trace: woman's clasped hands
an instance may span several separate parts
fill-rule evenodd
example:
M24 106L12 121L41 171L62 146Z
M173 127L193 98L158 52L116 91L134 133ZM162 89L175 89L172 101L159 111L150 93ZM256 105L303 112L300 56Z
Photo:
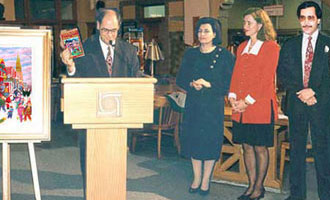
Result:
M248 105L243 99L237 100L234 98L229 98L229 101L232 107L232 111L235 113L238 113L236 112L240 113L244 112L248 106Z
M194 81L190 82L190 86L195 88L195 89L199 91L200 90L204 87L208 88L212 87L211 86L210 82L207 81L202 78L201 78L197 80L192 80Z

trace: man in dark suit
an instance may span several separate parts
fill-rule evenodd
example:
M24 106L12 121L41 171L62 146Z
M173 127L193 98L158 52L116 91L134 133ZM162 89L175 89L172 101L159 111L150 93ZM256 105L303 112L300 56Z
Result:
M62 61L67 67L68 76L81 77L135 77L143 75L139 68L140 67L136 48L132 45L117 38L120 25L120 15L116 9L98 9L96 15L97 33L86 40L83 45L85 56L74 59L70 57L70 51L66 48L61 54ZM84 189L85 187L85 177L86 137L85 131L79 135L81 164L82 175L83 173Z
M308 133L310 130L315 160L315 164L317 176L318 192L320 200L330 200L330 175L329 134L327 130L329 111L327 108L330 97L330 79L328 61L328 53L330 46L330 38L320 33L318 27L322 16L322 12L318 4L312 1L306 1L299 5L297 10L297 14L303 33L303 34L288 40L283 46L280 53L280 58L278 68L278 74L279 82L284 86L287 91L288 99L288 105L290 152L290 188L291 196L286 200L302 200L306 199L306 146Z
M70 57L70 53L68 49L66 49L61 53L61 57L64 64L66 64L69 76L82 77L132 77L141 75L139 68L139 62L136 51L136 48L132 45L117 38L120 25L120 14L114 9L99 9L96 16L97 24L97 33L89 38L82 44L85 52L85 56L80 58L72 59ZM111 58L112 71L110 75L108 71L107 61L106 63L109 54Z

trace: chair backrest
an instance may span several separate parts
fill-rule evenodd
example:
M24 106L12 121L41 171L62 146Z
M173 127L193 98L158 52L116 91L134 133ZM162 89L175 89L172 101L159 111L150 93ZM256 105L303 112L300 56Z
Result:
M178 113L174 112L174 111L171 107L166 97L162 96L156 96L154 102L154 106L156 111L157 109L159 113L158 117L158 121L157 126L163 130L167 129L171 129L175 128L176 125L178 120L177 121Z

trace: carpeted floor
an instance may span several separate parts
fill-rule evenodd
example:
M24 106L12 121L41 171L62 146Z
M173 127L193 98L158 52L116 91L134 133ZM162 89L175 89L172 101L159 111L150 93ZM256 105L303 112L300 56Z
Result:
M172 138L164 137L162 150L163 154L163 158L158 161L156 153L156 140L150 140L137 143L136 151L134 154L128 153L127 186L127 200L191 200L208 199L227 200L236 199L239 195L245 191L245 188L226 184L211 183L211 190L210 195L204 198L197 194L189 194L187 190L192 179L191 164L189 160L179 157L173 144ZM79 162L79 149L77 143L77 135L79 131L71 129L71 125L64 125L60 122L52 122L52 141L35 145L36 155L42 200L83 200L82 180ZM11 186L12 200L27 200L34 199L34 194L28 154L27 144L11 144ZM308 164L308 200L317 200L317 191L316 186L315 173L313 164ZM279 193L267 192L264 200L283 200L288 194L288 168L285 169L285 178L284 193Z

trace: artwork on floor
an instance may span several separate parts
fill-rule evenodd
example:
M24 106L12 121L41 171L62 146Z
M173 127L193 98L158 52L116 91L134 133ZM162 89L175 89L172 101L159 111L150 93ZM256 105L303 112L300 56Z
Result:
M2 29L0 26L0 140L50 140L50 67L51 39L51 30L29 29Z

